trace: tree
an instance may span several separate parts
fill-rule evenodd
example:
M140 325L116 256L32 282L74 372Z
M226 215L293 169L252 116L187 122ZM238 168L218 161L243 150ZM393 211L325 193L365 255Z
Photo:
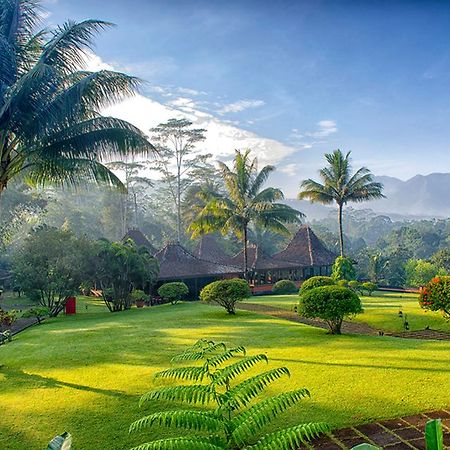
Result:
M344 280L350 281L356 279L356 272L354 268L354 263L351 258L344 257L338 256L335 261L332 268L332 277L335 281Z
M182 203L183 195L188 187L192 184L195 179L196 171L206 165L208 159L212 156L209 154L200 154L195 145L204 140L206 130L191 128L193 123L186 119L171 119L165 123L162 123L150 130L153 136L153 141L157 150L157 168L161 173L164 181L176 210L177 230L177 239L181 242L182 234Z
M429 281L425 287L420 290L419 303L422 308L434 311L442 311L446 318L450 318L450 276L442 276L440 277L436 277Z
M430 262L434 264L436 267L441 268L445 270L449 273L450 273L450 249L441 249L432 255L430 259Z
M13 257L12 271L15 282L30 299L34 300L41 306L49 309L51 316L57 316L63 309L68 297L77 293L80 285L89 275L93 253L92 243L84 237L78 238L71 232L50 227L42 226L31 233L25 240L22 246Z
M367 168L363 167L352 174L350 152L345 155L339 150L335 150L333 153L324 155L329 165L319 171L319 174L323 184L310 179L304 180L301 184L301 191L298 197L301 199L308 199L312 202L316 202L327 204L336 203L338 207L338 215L340 254L344 257L344 241L342 219L343 207L349 202L362 202L385 197L382 193L383 185L373 181L373 176Z
M115 154L122 156L140 152L147 154L154 150L143 133L126 121L110 117L103 117L98 111L135 93L140 82L135 78L121 73L105 70L93 72L84 71L88 49L92 47L94 36L112 24L96 20L87 20L79 23L70 21L52 31L44 30L36 31L41 15L40 5L34 1L0 0L0 163L0 197L11 179L19 175L24 175L38 183L51 182L59 184L73 184L83 178L122 187L120 180L100 162L106 157Z
M328 424L311 422L277 430L268 434L260 434L264 427L272 422L272 420L310 395L308 389L300 388L255 402L255 400L270 384L291 373L286 367L278 367L244 378L245 373L260 363L269 363L265 354L247 356L245 347L227 348L225 344L205 340L201 340L181 354L173 358L172 362L200 362L200 365L170 368L156 374L157 379L172 381L172 385L163 387L148 392L141 397L140 403L151 401L161 401L165 403L165 410L145 416L131 424L130 432L139 431L145 428L164 427L180 430L182 437L170 437L143 444L135 449L184 450L229 450L233 449L264 450L295 450L317 436L329 430ZM188 405L192 408L167 409L167 402ZM199 405L214 405L214 409L198 410ZM180 380L187 383L183 385L173 385ZM230 361L241 355L237 361Z
M103 299L106 305L111 312L116 312L131 308L131 293L133 289L145 288L149 289L156 280L158 272L158 264L156 260L148 251L145 247L137 247L131 239L125 242L109 242L105 240L101 240L98 244L98 249L96 261L95 280L101 289Z
M433 264L427 261L420 259L417 260L413 259L409 259L405 265L406 281L406 285L414 287L418 287L426 285L431 279L437 275L441 275L439 269Z
M236 150L232 169L220 161L220 170L225 186L225 194L209 192L204 198L205 205L189 228L194 238L200 235L220 230L224 234L232 232L242 241L244 250L244 276L248 279L248 235L250 223L280 234L291 234L284 224L293 223L298 223L303 214L296 210L278 201L284 198L283 193L279 189L271 187L262 188L275 167L268 165L258 171L257 158L251 159L249 149L243 152Z
M216 303L221 306L230 314L235 314L235 306L237 302L249 297L252 295L248 283L242 279L235 278L235 279L218 280L209 284L202 289L200 293L200 300L210 303L211 302Z

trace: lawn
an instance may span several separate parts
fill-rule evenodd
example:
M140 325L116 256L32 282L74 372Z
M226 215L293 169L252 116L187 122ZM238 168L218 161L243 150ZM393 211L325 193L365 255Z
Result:
M407 293L395 293L382 291L378 291L369 296L362 296L361 298L365 312L352 319L357 322L366 323L377 329L388 331L399 332L403 331L403 323L405 314L411 331L422 330L428 326L432 329L441 331L450 332L450 321L446 320L440 312L434 312L422 309L418 303L417 294ZM292 295L279 295L255 296L245 302L249 303L263 304L280 308L290 310L298 303L298 294ZM402 317L399 317L399 311L402 311Z
M157 410L156 405L149 405L141 411L138 407L138 397L153 386L152 373L168 366L170 358L200 337L245 345L250 352L266 352L271 359L270 366L287 365L291 371L290 378L272 385L271 393L302 387L310 388L313 398L304 401L302 405L280 417L271 428L307 421L324 420L336 427L442 408L450 405L450 373L449 360L450 342L424 341L382 337L354 336L331 336L321 329L241 311L235 316L227 316L222 309L196 303L160 306L111 314L98 302L90 300L87 311L82 302L78 316L56 318L23 332L10 343L0 348L0 448L9 450L42 449L53 435L68 429L74 436L74 450L88 450L95 449L122 450L157 436L149 432L128 436L129 423L147 412ZM159 430L159 436L167 431Z

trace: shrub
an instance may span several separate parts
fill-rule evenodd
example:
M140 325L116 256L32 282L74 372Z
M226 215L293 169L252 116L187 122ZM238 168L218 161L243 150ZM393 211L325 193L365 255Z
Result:
M295 283L293 281L289 280L278 280L274 285L271 291L275 294L293 294L297 292L297 287Z
M205 286L200 293L200 300L207 302L214 302L225 308L226 311L230 314L235 314L235 303L251 296L251 291L248 284L244 279L229 279L216 281Z
M304 281L301 286L300 290L300 294L307 291L308 290L323 286L334 285L336 284L334 280L331 277L327 276L314 276Z
M4 310L0 308L0 326L7 328L11 327L13 323L17 320L18 316L18 312L16 310L4 311Z
M356 272L354 268L353 261L351 258L339 256L336 259L334 264L332 268L332 278L337 281L342 279L349 280L356 280Z
M342 280L338 280L337 283L338 286L348 288L349 282L349 281L345 279L340 279Z
M24 313L22 317L27 318L33 317L37 319L39 325L41 322L42 318L47 316L50 315L50 309L46 307L33 307L24 312Z
M446 317L450 318L450 276L434 277L425 287L420 290L419 301L422 308L428 309L434 311L442 311Z
M362 312L361 302L357 294L350 289L338 286L324 286L307 291L300 296L299 309L299 314L305 317L322 319L326 322L330 329L331 334L341 334L341 327L343 318Z
M367 291L368 295L371 296L373 291L374 291L377 289L377 285L375 283L371 282L365 282L361 284L363 285L362 286L363 290Z
M143 291L138 289L134 289L130 294L133 301L145 301L148 299L148 295Z
M350 280L348 283L348 287L355 292L360 292L358 293L363 294L362 290L362 286L360 282L356 280Z
M158 295L162 297L164 300L169 301L174 305L179 301L180 301L188 295L189 290L186 284L182 282L169 282L171 283L166 283L159 287L158 291Z
M254 400L272 383L290 374L286 367L278 367L244 378L245 373L261 362L269 362L265 353L248 356L244 347L227 348L225 344L202 340L181 354L173 358L172 362L201 362L187 367L173 367L156 374L156 378L168 380L173 384L150 391L142 396L140 403L159 401L164 402L162 411L153 413L138 420L131 424L130 432L139 431L145 428L155 428L159 431L161 426L180 430L181 436L165 438L144 444L135 448L144 449L222 450L241 449L257 450L266 449L291 450L303 447L306 442L329 430L328 424L311 422L277 430L268 434L261 435L262 429L285 411L300 403L303 398L310 396L309 390L302 388L265 398L258 402ZM173 409L167 409L167 403L175 404ZM209 406L208 409L199 410L198 406ZM172 383L185 382L177 386ZM188 406L179 408L180 403Z

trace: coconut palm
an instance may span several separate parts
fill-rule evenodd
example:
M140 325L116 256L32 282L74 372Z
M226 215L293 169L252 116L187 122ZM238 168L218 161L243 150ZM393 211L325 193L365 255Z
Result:
M325 154L325 158L329 165L320 170L319 174L323 184L310 179L304 180L301 184L301 191L298 195L299 199L308 199L312 202L316 202L326 204L336 203L338 207L339 241L340 245L340 254L344 257L344 251L342 219L343 206L349 202L362 202L385 197L382 193L383 185L373 181L373 176L367 167L362 167L352 174L350 151L345 156L339 149L329 154Z
M222 162L219 163L219 169L224 182L225 193L200 192L199 196L203 195L205 204L189 227L193 237L219 230L224 234L232 232L243 241L244 257L244 274L247 278L248 266L248 235L250 223L281 234L291 234L284 224L299 222L303 214L296 210L278 201L284 198L283 193L277 188L269 187L262 189L269 176L275 168L269 164L258 171L257 158L251 159L250 150L243 151L236 151L232 169Z
M91 72L84 70L93 39L100 31L111 26L108 22L89 20L78 23L70 21L52 31L45 30L37 31L42 12L38 0L0 0L0 197L10 180L20 174L37 183L73 184L88 179L122 187L120 180L101 162L113 155L124 157L131 153L152 152L153 148L142 133L128 122L99 114L102 109L136 92L139 82L136 78L117 72L106 70Z

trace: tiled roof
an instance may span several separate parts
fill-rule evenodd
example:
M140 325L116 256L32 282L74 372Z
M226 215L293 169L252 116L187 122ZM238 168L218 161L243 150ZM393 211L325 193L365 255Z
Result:
M124 242L129 239L130 239L139 247L144 246L149 251L151 255L154 255L157 251L157 250L149 241L141 231L137 229L129 229L127 233L125 235L122 240Z
M272 257L264 252L259 246L252 245L247 248L248 268L254 270L288 269L298 267L296 263ZM242 250L230 259L228 262L239 267L244 267L244 250Z
M226 254L223 250L218 243L216 238L214 234L208 234L202 236L195 249L193 253L197 257L204 260L220 263L227 263L230 259L230 255Z

